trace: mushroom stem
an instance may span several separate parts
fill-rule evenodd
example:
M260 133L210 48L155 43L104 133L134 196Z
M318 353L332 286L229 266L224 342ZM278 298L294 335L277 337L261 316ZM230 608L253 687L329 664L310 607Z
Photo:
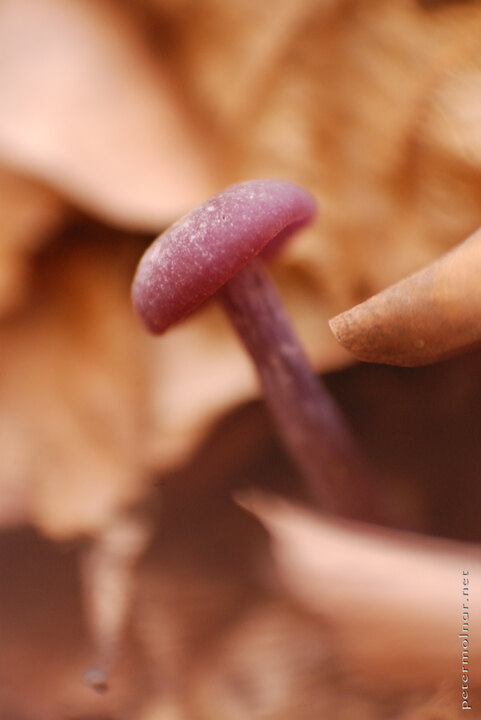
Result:
M323 384L313 373L293 328L284 310L281 299L261 261L254 258L222 287L217 296L255 363L265 394L266 400L285 444L309 484L311 492L325 511L347 517L382 523L389 522L389 511L382 507L374 483L375 474L367 467L336 405Z
M267 398L284 441L309 482L313 493L326 511L364 520L391 523L393 512L382 507L375 476L363 460L333 402L313 374L282 308L282 302L257 258L260 253L275 250L300 228L312 221L316 213L316 201L306 190L290 182L271 179L257 179L231 186L207 201L172 226L147 249L138 266L132 289L133 305L150 332L160 333L192 312L210 297L217 293L257 365Z

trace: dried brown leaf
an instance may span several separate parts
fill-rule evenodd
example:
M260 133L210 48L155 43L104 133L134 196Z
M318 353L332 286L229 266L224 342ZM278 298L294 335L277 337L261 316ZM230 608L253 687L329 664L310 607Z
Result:
M357 358L366 361L408 366L422 365L432 363L473 347L481 342L481 286L479 280L481 273L481 230L436 262L330 321L330 326L338 341Z
M264 524L272 536L274 557L282 580L291 593L307 608L322 615L337 633L337 645L346 669L358 676L372 676L381 670L385 681L393 687L400 683L413 688L423 683L455 682L461 655L459 636L462 626L463 570L468 572L471 586L475 586L481 576L481 549L475 545L419 536L324 519L287 503L270 497L247 498L247 506ZM481 664L481 643L473 642L470 646L470 660L474 675ZM470 598L470 618L476 618L481 611L481 599L472 594Z
M11 498L12 508L49 534L64 535L95 531L108 522L117 509L137 498L143 490L147 465L143 451L143 428L146 416L144 395L147 383L143 355L144 339L129 305L129 282L136 255L118 236L114 241L89 243L84 236L84 244L64 239L65 247L46 254L36 269L29 300L18 313L0 327L2 353L0 359L0 402L1 493Z
M46 242L50 234L58 230L65 219L65 208L61 200L46 188L14 173L10 170L0 166L0 316L9 312L28 294L27 281L29 274L29 256L42 244Z
M206 196L211 188L206 151L163 69L156 63L134 21L116 2L105 0L93 3L83 0L7 0L0 5L0 157L25 172L43 179L81 207L115 224L155 231Z

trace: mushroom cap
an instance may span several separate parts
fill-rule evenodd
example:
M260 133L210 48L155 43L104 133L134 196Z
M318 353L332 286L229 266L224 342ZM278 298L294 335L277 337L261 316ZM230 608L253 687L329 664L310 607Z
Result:
M311 194L301 187L288 181L269 179L256 179L230 186L179 220L154 241L141 258L133 283L132 296L134 308L150 331L156 333L162 333L172 324L189 314L212 295L272 241L271 248L276 249L299 227L309 222L316 215L316 203Z

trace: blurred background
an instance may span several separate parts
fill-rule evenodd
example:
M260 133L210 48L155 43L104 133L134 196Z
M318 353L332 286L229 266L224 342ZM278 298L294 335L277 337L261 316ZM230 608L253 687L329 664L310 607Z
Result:
M462 570L481 580L480 536L481 398L480 351L420 369L354 364L331 335L327 320L434 260L481 226L481 6L477 1L285 0L0 0L0 720L279 720L348 719L443 720L461 715ZM217 308L207 307L161 338L148 337L130 306L130 284L142 252L165 227L225 185L255 177L277 177L301 183L319 199L320 218L286 247L271 269L310 359L343 410L363 448L383 479L382 493L421 533L408 540L359 526L335 525L318 512L273 431L249 360ZM481 717L481 642L472 642L469 696L473 716ZM82 679L87 668L101 664L108 676L109 691L97 693ZM480 637L481 598L472 591L472 637Z

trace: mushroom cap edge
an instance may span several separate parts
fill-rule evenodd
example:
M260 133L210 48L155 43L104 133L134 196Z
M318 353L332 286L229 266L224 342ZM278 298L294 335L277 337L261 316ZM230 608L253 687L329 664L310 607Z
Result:
M147 328L154 333L162 333L171 325L187 316L217 291L244 266L274 240L274 251L296 230L311 221L316 215L316 202L309 192L295 183L274 179L256 179L229 186L177 221L153 242L141 258L132 284L132 299L135 310Z

